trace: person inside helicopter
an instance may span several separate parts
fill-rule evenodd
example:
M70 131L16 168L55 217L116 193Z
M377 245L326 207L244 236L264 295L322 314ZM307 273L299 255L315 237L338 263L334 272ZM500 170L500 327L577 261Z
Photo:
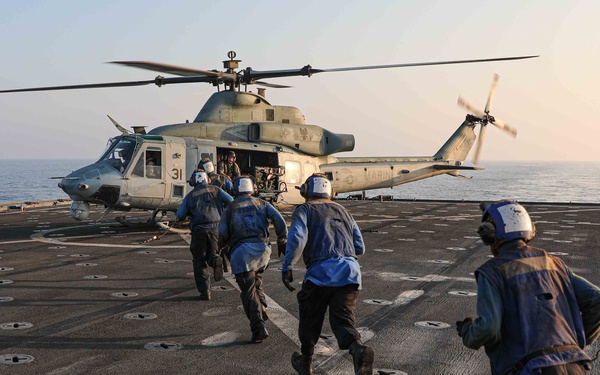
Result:
M131 161L135 148L136 143L135 140L126 138L121 138L117 141L112 141L108 148L103 155L100 161L108 161L111 166L119 171L119 172L124 173Z
M146 163L146 177L149 178L155 178L153 179L161 178L160 173L160 167L156 166L156 162L152 159L148 159Z
M234 151L229 151L225 159L222 157L217 166L217 173L226 175L233 181L241 175L240 168L236 162L236 155Z

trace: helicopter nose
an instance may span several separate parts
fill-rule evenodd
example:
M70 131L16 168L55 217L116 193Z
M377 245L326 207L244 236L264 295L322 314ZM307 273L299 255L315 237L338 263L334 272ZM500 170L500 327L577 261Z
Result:
M62 190L74 199L82 200L91 196L95 191L100 182L98 170L87 167L73 172L60 181L58 185Z
M76 193L76 189L78 177L76 180L72 176L68 176L70 177L65 178L58 183L58 187L60 188L66 193L70 195Z
M71 173L60 181L59 187L68 194L73 201L86 202L108 205L115 205L119 200L121 184L123 176L110 165L103 163L97 163L83 167ZM78 206L75 210L77 213L83 210Z

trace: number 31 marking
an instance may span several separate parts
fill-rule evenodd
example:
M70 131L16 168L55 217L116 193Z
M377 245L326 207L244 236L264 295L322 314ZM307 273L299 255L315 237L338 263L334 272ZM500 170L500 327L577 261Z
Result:
M183 174L182 169L173 168L172 170L173 174L173 179L178 180L182 180L183 178Z

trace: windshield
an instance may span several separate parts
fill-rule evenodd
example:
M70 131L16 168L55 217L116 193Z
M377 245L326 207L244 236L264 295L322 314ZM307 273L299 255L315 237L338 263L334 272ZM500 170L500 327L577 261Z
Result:
M101 160L104 161L109 161L111 166L118 170L122 173L126 170L132 159L136 144L135 138L117 138L111 141L113 145L109 145L108 150L104 155Z

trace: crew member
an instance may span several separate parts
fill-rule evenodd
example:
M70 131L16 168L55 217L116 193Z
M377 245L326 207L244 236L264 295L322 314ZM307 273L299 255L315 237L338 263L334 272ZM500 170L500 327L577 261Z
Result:
M287 239L287 229L286 224L280 213L269 203L253 196L256 187L248 176L242 176L234 181L235 201L225 209L219 225L219 241L221 245L227 244L231 250L230 256L232 272L241 291L240 295L245 313L249 320L252 334L251 342L260 343L269 336L265 323L268 318L266 310L266 301L262 284L262 274L268 265L271 253L271 249L269 245L269 220L273 223L277 236L278 249L283 253Z
M210 185L217 186L232 196L234 195L233 184L229 177L225 175L216 173L214 165L210 158L205 157L198 163L197 170L202 170L206 172L208 176L210 181ZM227 255L230 252L226 249L220 249L220 253L222 258L223 264L223 268L225 272L229 272L230 268L229 261Z
M484 244L489 246L494 257L477 269L475 275L478 287L477 317L457 322L457 330L465 346L475 350L483 346L490 360L492 374L587 374L590 358L583 349L595 341L600 334L600 289L574 273L558 258L548 254L545 250L527 245L535 236L535 227L524 207L513 201L503 200L490 205L482 203L483 216L478 232Z
M241 175L239 166L236 162L236 155L234 151L229 151L225 160L218 161L217 170L217 174L223 174L229 177L233 182Z
M200 300L211 300L209 273L208 266L212 267L215 281L221 280L223 276L223 262L218 252L217 228L224 208L233 201L232 197L221 189L215 186L208 186L208 175L203 171L195 171L192 176L194 188L183 200L176 214L177 220L183 220L189 216L191 235L190 251L193 257L193 267L196 286L200 294Z
M355 374L372 374L372 366L374 355L372 348L362 345L360 333L355 329L355 309L361 283L361 274L357 256L365 253L364 242L357 224L344 207L332 201L332 185L324 174L312 174L301 187L300 192L307 199L305 203L297 207L293 213L282 271L282 280L288 289L293 290L290 284L293 280L292 266L302 257L307 268L301 290L297 296L299 307L299 337L301 344L301 353L294 352L291 359L293 368L301 375L312 374L312 360L315 346L320 336L326 311L329 307L329 322L341 350L348 349L353 359Z
M209 178L209 185L217 186L225 191L231 195L233 195L233 184L229 177L225 175L221 174L217 174L213 162L207 156L199 162L197 167L197 171L205 171ZM190 185L192 184L192 180L190 177Z

